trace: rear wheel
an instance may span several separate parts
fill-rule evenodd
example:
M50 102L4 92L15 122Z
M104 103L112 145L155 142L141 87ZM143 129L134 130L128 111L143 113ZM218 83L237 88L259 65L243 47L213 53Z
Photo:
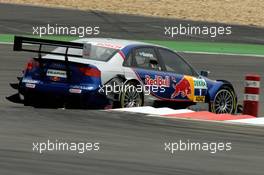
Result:
M229 87L224 86L224 87L219 90L216 94L212 103L210 103L210 107L211 111L218 114L222 114L227 113L231 114L235 113L236 109L236 105L237 103L235 94L233 90Z
M121 92L120 101L120 107L123 108L134 107L138 107L143 105L143 93L137 91L137 84L132 82L130 82L126 84L123 92Z

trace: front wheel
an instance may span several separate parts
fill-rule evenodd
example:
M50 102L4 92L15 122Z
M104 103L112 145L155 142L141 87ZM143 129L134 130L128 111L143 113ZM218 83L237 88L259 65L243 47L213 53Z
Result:
M233 90L229 87L225 87L227 86L223 87L216 93L216 94L214 98L213 102L210 103L210 110L215 113L218 114L225 114L223 113L234 114L236 111L236 107L237 103L236 96Z

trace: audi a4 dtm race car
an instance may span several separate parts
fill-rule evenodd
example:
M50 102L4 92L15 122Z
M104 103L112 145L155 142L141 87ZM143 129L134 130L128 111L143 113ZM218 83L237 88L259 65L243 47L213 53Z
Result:
M18 90L18 93L6 98L10 101L36 107L46 105L56 107L98 108L115 107L133 107L142 106L148 104L159 105L159 104L172 106L176 108L184 108L199 103L207 103L210 111L217 113L235 113L237 108L237 98L233 87L230 82L223 80L211 80L207 78L207 72L203 70L200 74L176 52L164 47L147 43L134 41L115 39L99 38L79 39L72 42L49 40L15 36L14 45L14 51L24 51L37 53L37 56L29 60L23 73L22 77L18 77L19 83L9 84L14 88Z

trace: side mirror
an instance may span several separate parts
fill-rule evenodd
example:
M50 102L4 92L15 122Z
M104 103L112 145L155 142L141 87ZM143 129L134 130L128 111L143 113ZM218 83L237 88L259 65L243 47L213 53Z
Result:
M211 71L208 71L202 70L200 73L201 76L208 77L208 76L210 72Z

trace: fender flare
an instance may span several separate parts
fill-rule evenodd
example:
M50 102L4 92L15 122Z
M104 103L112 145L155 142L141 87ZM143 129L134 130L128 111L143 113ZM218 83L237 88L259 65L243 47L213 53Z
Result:
M218 84L218 87L214 90L214 94L216 94L221 88L225 86L230 88L233 92L235 100L235 105L236 103L235 109L235 113L237 112L238 102L237 104L238 98L237 100L237 95L233 86L234 85L230 84L232 83L226 80L215 80L220 83L222 84ZM206 96L207 101L205 102L209 103L209 106L212 101L213 101L212 98L215 98L211 96L209 92L207 98Z
M127 79L124 75L118 74L103 85L106 87L108 86L106 85L114 86L112 85L116 84L116 86L120 86L121 87L126 84L130 82L134 82L135 84L140 85L142 86L142 82L139 81L139 80L131 78L132 79ZM108 98L114 101L119 101L121 97L121 92L117 93L119 94L115 93L105 94L107 97ZM143 96L143 102L144 100L144 94Z

